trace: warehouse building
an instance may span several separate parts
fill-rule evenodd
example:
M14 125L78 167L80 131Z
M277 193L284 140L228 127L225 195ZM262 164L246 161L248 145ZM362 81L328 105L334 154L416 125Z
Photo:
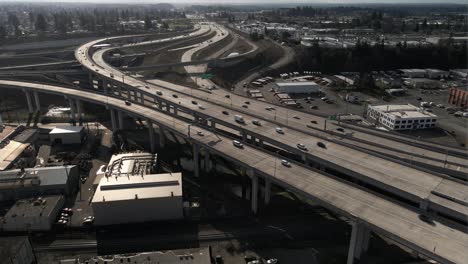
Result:
M136 176L112 176L102 178L97 188L92 200L92 208L94 213L96 225L110 225L153 221L164 220L171 220L183 218L182 183L181 173L169 173L167 174L151 174Z
M424 78L426 75L426 70L420 69L400 69L399 71L401 72L404 77L413 78Z
M2 264L31 264L36 263L36 258L33 251L31 244L27 236L16 236L12 237L0 237L0 259Z
M18 199L31 197L39 195L53 195L60 194L67 195L73 192L79 177L79 168L76 166L57 166L55 167L51 167L31 168L12 170L0 172L0 201L14 200Z
M3 231L47 231L51 229L53 224L57 218L64 204L65 200L63 196L44 196L42 197L18 200L3 218Z
M393 130L400 130L419 129L432 128L436 126L437 116L431 113L425 111L417 107L410 104L405 105L374 105L376 106L369 105L367 111L367 116L375 120L377 124L381 124L388 129Z
M85 137L85 131L83 126L58 126L49 132L49 136L50 140L51 143L60 144L81 144L83 141Z
M275 83L276 87L276 92L280 93L297 94L302 94L319 93L320 91L320 87L317 83L310 81L306 82L279 82Z
M440 89L441 87L440 83L438 81L432 80L425 78L411 78L413 79L409 79L408 81L411 87L417 89Z

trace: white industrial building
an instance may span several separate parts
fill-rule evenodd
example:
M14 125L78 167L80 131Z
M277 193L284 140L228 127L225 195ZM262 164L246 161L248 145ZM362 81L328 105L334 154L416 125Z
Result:
M10 237L0 237L0 259L2 264L31 264L36 263L36 258L33 251L31 244L27 236L14 236Z
M81 144L85 136L85 131L83 126L58 126L51 131L50 131L49 135L50 141L53 143L64 144Z
M413 78L406 81L410 84L410 86L416 89L437 89L441 88L441 86L439 82L437 81L425 78Z
M320 91L320 87L317 83L310 81L306 81L308 82L277 82L275 83L276 87L276 92L280 93L297 94L302 94L319 93Z
M27 168L23 170L19 169L0 172L0 201L13 200L30 197L38 195L52 195L61 194L66 195L71 193L76 186L79 176L79 171L78 166L70 165L68 166L45 167L33 168Z
M424 78L426 75L426 70L420 69L400 69L400 71L404 77L413 78Z
M165 220L183 219L182 177L180 173L168 173L166 174L152 174L137 176L128 176L106 177L102 178L96 190L92 200L92 206L95 218L95 225L110 225Z
M3 231L49 231L57 218L64 204L65 200L63 196L44 196L42 197L18 200L7 213L3 218Z
M426 69L426 76L431 79L443 79L449 77L449 72L437 69Z
M436 126L437 116L431 113L425 111L411 104L405 105L369 105L367 111L367 116L373 119L378 123L391 130L398 130L419 129L432 128Z

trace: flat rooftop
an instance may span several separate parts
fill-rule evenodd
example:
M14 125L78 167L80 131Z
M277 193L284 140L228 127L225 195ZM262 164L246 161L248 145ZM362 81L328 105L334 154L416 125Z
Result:
M28 218L34 218L39 217L50 216L54 211L58 205L60 205L64 198L63 196L59 195L57 196L45 196L38 198L34 198L18 200L11 208L7 213L4 218L21 218L19 217Z
M51 130L49 134L60 134L75 133L79 133L85 128L82 126L58 126Z
M30 146L30 144L28 143L23 143L11 140L5 147L0 150L0 171L6 170L24 151L24 150Z
M10 258L10 257L17 256L19 252L19 251L25 243L29 244L28 237L26 236L12 236L10 237L0 237L0 260L6 260Z
M165 174L152 174L140 176L118 177L106 177L102 178L97 188L91 203L97 203L141 199L162 198L176 196L182 196L182 180L181 173L169 173Z
M276 85L281 86L311 86L315 86L318 84L312 81L300 81L302 82L297 81L299 82L276 82Z
M20 169L11 170L0 172L0 189L19 187L23 186L34 185L34 181L36 181L38 185L44 186L49 185L64 185L68 182L69 175L76 166L74 165L70 165L66 166L47 167L31 168L26 168L23 173Z
M436 118L437 116L429 112L420 110L420 108L410 104L396 104L392 105L375 105L369 106L375 110L393 115L396 117L401 118Z

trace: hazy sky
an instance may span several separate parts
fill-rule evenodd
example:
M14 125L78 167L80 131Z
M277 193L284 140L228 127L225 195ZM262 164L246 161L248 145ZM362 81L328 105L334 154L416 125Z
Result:
M70 2L74 3L79 2L108 3L129 3L127 4L136 3L174 3L178 4L182 3L193 4L201 3L208 4L253 4L257 3L268 4L305 4L322 3L335 4L358 3L458 3L462 4L466 3L466 0L165 0L167 1L161 0L0 0L0 2Z

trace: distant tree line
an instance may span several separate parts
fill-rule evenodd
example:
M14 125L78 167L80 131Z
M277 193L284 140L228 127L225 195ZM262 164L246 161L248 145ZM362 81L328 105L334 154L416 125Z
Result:
M105 6L94 7L72 6L68 8L58 8L54 6L49 7L40 5L34 8L34 5L13 5L0 6L0 40L7 38L9 36L16 37L20 37L24 35L53 33L54 34L64 35L71 31L76 30L92 32L118 32L124 30L120 25L121 21L140 20L144 20L146 29L154 28L150 21L154 20L161 21L162 19L177 18L185 18L185 12L174 11L173 7L164 5L164 9L158 9L159 5L139 6L117 5L117 7ZM168 27L167 23L163 23L163 27Z
M365 42L360 42L353 48L335 48L321 47L316 43L310 48L303 47L298 50L298 66L304 68L330 73L335 73L345 71L361 72L362 73L374 71L399 69L402 68L435 68L447 70L451 68L468 68L466 59L468 55L466 43L463 45L453 45L449 42L431 46L410 47L401 42L395 46L386 46L380 43L375 45L370 45Z

